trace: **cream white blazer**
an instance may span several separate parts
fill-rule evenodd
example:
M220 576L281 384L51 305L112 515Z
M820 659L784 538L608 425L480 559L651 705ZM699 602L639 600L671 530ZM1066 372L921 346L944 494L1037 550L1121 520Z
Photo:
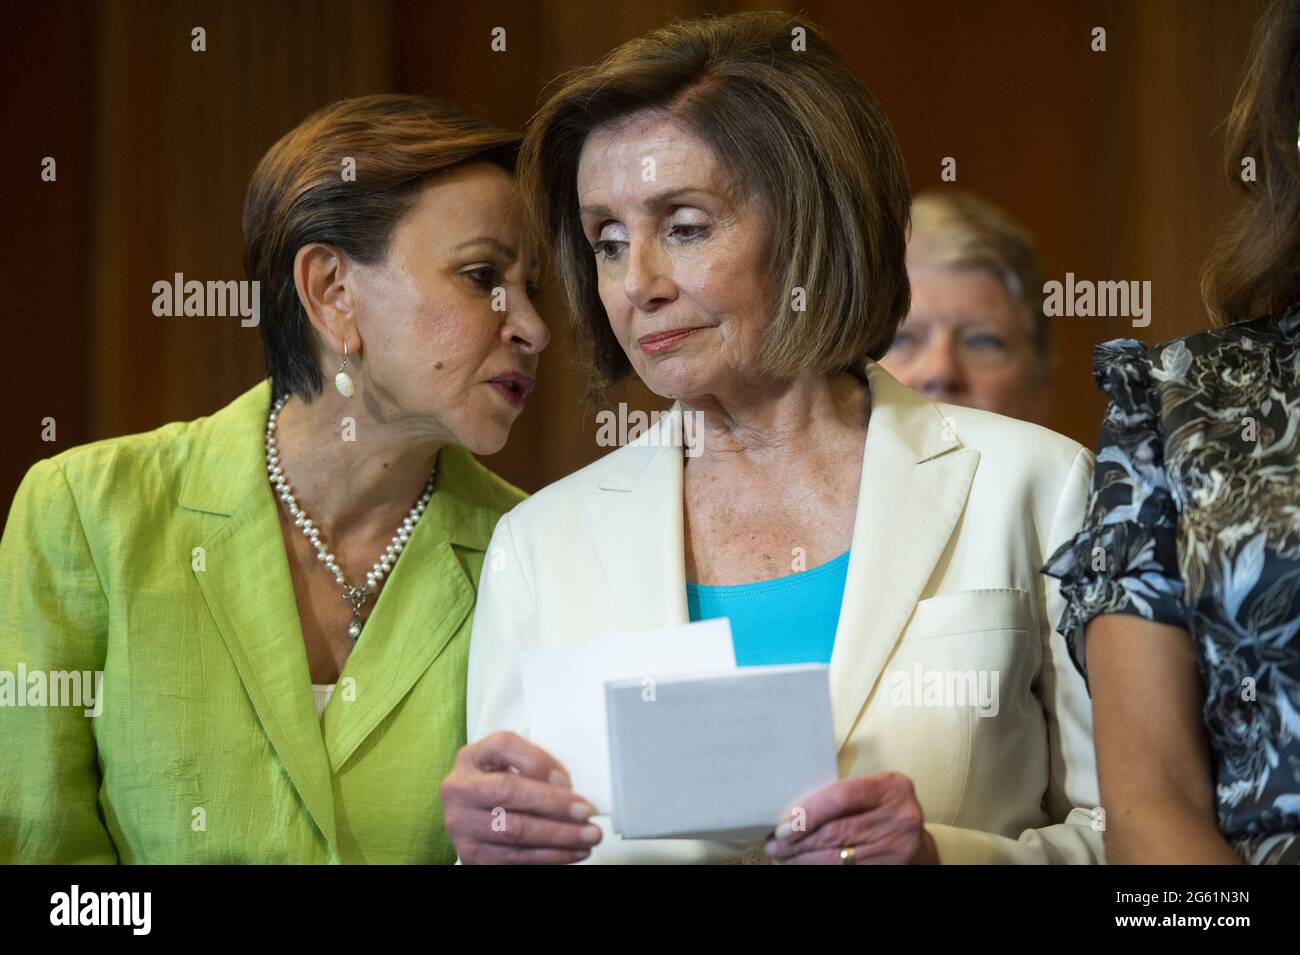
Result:
M1076 442L1040 427L986 412L932 403L869 361L867 371L872 400L847 580L829 671L840 778L892 770L910 776L943 863L1092 863L1102 861L1101 825L1091 813L1098 800L1088 696L1053 625L1063 612L1055 581L1038 573L1047 556L1082 525L1094 456ZM558 645L687 622L683 532L683 449L669 440L682 407L677 405L639 439L540 491L499 520L480 580L468 667L467 728L471 743L501 729L529 736L517 658L526 647ZM761 846L691 840L621 840L599 816L605 837L588 862L763 862ZM992 686L996 674L997 706L980 709L958 687Z

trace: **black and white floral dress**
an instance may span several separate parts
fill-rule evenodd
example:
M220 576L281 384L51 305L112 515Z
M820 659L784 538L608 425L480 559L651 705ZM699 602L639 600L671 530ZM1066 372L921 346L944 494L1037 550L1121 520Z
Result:
M1300 558L1300 303L1282 313L1224 327L1150 348L1134 340L1114 340L1096 348L1092 373L1110 400L1101 435L1089 515L1081 532L1051 557L1043 571L1060 579L1067 607L1059 625L1080 671L1084 670L1083 627L1098 613L1122 613L1180 627L1189 632L1206 694L1202 714L1212 752L1219 828L1248 862L1300 862Z

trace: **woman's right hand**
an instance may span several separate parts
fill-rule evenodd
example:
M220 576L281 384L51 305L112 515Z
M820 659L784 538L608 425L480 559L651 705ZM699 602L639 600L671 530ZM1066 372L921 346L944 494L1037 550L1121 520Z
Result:
M572 791L570 779L563 766L545 751L512 732L498 732L460 749L452 771L440 786L445 826L463 864L565 864L584 860L601 837L600 828L586 821L597 812L593 806Z

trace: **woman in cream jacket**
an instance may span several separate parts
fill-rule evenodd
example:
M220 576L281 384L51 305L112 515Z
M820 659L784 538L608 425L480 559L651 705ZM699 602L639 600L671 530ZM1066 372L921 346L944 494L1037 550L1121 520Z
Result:
M909 196L897 144L879 107L815 27L782 13L757 13L678 24L632 42L567 81L542 108L524 142L520 177L556 253L557 268L599 386L633 371L655 392L676 402L654 431L537 494L500 520L486 557L470 651L466 745L442 788L447 827L462 862L776 861L801 863L1100 862L1101 840L1087 696L1052 625L1062 610L1056 588L1038 572L1046 556L1080 526L1092 468L1089 451L1045 429L987 413L933 403L899 384L877 365L908 305L904 244ZM529 731L518 665L521 652L718 615L719 600L729 608L738 662L828 662L840 781L802 800L806 828L776 818L766 844L742 845L695 840L623 841L570 784L563 765L526 739ZM982 708L927 692L935 679L993 690ZM678 441L686 411L704 422L689 456ZM790 36L804 29L807 49L791 51ZM810 569L790 575L792 554Z

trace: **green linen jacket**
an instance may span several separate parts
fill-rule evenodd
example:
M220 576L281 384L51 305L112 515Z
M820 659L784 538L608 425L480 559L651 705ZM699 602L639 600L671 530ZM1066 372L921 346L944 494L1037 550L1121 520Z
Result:
M263 441L271 387L265 380L211 416L75 448L33 465L17 491L0 546L0 863L451 863L456 855L444 828L438 789L465 737L465 674L477 583L492 530L500 516L525 496L456 446L440 452L436 491L381 593L321 720L317 714L275 497L266 476ZM69 701L70 673L103 673L98 716L86 716L86 698Z

